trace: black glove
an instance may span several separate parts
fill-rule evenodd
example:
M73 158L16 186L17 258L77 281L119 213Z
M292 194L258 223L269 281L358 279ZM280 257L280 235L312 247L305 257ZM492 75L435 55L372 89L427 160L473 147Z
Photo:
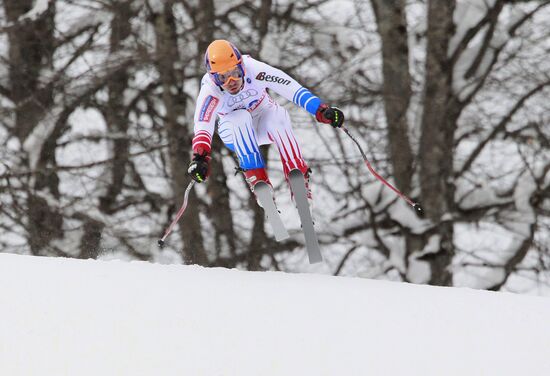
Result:
M209 163L210 157L205 153L203 154L195 154L191 162L187 171L191 178L197 182L200 183L204 182L207 178L209 174Z
M322 123L331 124L331 126L335 128L339 128L343 125L344 119L344 115L342 111L336 107L330 107L325 104L321 104L318 109L316 113L316 120Z

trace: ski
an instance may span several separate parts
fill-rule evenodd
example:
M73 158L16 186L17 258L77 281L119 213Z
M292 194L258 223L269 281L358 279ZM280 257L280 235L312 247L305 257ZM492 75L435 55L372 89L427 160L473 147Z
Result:
M281 219L273 199L273 193L271 188L266 182L259 182L254 187L254 192L258 200L259 205L263 208L267 221L270 225L273 231L276 241L281 241L290 237Z
M304 175L300 170L294 169L289 174L289 180L291 189L294 195L294 198L301 222L304 235L310 264L322 262L323 260L318 241L317 236L314 229L312 217L308 201Z

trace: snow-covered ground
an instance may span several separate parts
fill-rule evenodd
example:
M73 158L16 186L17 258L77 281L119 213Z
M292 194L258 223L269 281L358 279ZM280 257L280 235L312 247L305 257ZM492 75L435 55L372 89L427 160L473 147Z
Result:
M550 375L550 299L545 298L454 288L444 288L351 278L269 272L254 272L138 262L80 260L0 254L0 375L163 375L515 375Z

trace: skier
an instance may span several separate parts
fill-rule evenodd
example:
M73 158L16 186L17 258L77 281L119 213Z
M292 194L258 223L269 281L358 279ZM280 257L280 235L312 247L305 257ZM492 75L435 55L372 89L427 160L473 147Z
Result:
M288 182L290 171L298 169L304 174L308 198L312 199L309 187L309 169L294 134L288 112L271 98L266 89L271 89L288 100L302 107L315 117L318 122L330 124L334 127L341 127L344 121L344 114L338 108L329 106L284 72L247 55L242 55L233 44L225 40L215 40L208 47L204 56L207 72L202 78L200 92L197 99L194 120L193 157L187 172L199 184L208 178L212 137L215 129L216 119L218 119L218 133L225 146L237 154L240 168L243 172L251 190L260 182L265 182L271 186L260 151L259 145L275 143L279 151L283 165L285 176Z

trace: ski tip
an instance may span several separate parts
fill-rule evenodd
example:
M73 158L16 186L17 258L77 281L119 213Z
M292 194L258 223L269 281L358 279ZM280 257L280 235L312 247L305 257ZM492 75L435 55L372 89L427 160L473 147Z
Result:
M419 203L415 203L414 202L413 207L415 210L418 217L423 218L424 216L424 212L422 208Z
M158 245L160 249L161 247L161 250L164 246L164 241L163 239L159 239L158 241Z

